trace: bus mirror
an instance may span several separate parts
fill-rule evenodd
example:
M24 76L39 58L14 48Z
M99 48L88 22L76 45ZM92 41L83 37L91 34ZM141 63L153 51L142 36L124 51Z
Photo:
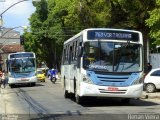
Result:
M83 53L83 47L79 46L78 51L78 57L81 57Z

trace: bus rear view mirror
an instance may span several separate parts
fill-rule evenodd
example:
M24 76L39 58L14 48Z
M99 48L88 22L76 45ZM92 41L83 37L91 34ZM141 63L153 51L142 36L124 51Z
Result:
M79 46L78 51L78 57L81 57L83 53L83 47Z

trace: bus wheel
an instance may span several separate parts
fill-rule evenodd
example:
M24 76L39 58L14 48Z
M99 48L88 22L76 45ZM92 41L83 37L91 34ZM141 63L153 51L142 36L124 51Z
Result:
M35 83L31 83L31 86L35 86L37 84Z
M69 91L67 91L64 83L64 98L70 98L70 93L67 92Z
M64 98L69 98L70 96L70 95L66 89L66 85L65 78L64 76Z
M77 104L81 104L82 102L82 97L78 95L75 96L76 102Z
M67 90L64 90L64 98L69 98L70 96ZM64 87L64 89L65 89L65 88Z
M10 84L8 85L12 88L14 88L15 85L14 84Z

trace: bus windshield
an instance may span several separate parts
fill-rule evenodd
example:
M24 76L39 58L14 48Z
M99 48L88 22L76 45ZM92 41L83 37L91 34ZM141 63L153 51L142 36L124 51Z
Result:
M35 69L35 59L33 58L25 58L21 59L14 59L10 60L10 72L19 73L26 73L30 72L35 71L36 67Z
M141 49L142 51L142 46L139 44L128 43L110 42L96 41L93 41L89 42L85 42L84 44L83 61L83 65L84 69L94 70L110 72L132 72L141 71L142 69L142 67L140 63L141 59L140 54Z

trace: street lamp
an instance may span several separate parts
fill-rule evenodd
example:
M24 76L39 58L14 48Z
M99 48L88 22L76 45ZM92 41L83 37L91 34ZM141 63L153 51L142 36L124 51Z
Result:
M25 1L30 1L28 0L23 0L19 1L10 6L0 14L0 29L2 25L3 27L3 22L2 15L11 8L17 4L18 4ZM42 0L31 0L34 2L34 1L37 2Z
M8 10L12 7L15 6L15 5L25 1L30 1L28 0L22 0L20 1L19 1L15 3L2 12L0 15L1 16ZM31 0L34 1L41 1L39 0Z
M28 0L23 0L19 1L15 3L9 7L1 13L0 14L0 33L1 35L1 31L3 24L3 22L2 15L11 8L17 4L18 4L25 1L30 1ZM40 1L42 0L33 0L31 1L36 2Z

